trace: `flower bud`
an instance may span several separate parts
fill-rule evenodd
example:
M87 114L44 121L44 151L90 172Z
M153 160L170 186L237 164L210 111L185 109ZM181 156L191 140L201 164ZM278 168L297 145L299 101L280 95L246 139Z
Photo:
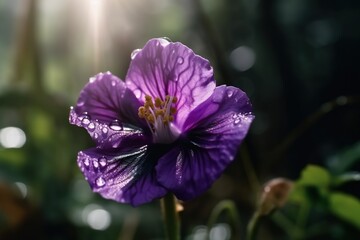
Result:
M266 183L262 193L259 206L258 211L260 215L266 215L272 212L272 211L285 205L287 201L289 194L291 191L293 187L293 182L287 179L283 178L275 178Z

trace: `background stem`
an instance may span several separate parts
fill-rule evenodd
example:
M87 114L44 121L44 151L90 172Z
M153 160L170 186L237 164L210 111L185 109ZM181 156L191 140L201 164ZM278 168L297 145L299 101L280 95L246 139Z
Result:
M161 200L162 210L164 219L166 236L168 240L180 240L180 223L178 213L176 209L176 200L173 194L168 194L162 199Z

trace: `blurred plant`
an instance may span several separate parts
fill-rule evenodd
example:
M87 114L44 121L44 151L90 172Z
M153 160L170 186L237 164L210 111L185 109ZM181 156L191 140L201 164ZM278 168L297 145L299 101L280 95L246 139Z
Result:
M270 218L285 232L290 239L350 239L352 235L352 231L357 232L360 228L360 200L355 196L338 189L347 182L360 181L360 172L354 172L344 173L336 175L332 175L329 171L322 167L314 165L308 165L301 173L301 177L293 183L285 179L275 179L266 184L259 206L256 211L248 226L248 234L247 236L249 240L256 239L255 233L260 223L270 214ZM351 229L350 234L344 229ZM331 230L328 226L332 226ZM278 211L273 210L278 209Z

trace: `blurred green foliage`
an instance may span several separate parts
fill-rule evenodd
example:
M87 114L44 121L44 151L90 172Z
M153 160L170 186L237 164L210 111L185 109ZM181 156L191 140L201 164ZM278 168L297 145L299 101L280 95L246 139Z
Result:
M359 213L360 215L360 201L356 196L341 190L341 185L346 183L360 181L359 172L348 173L344 172L334 175L324 168L316 165L309 165L302 170L300 178L295 183L294 188L290 194L287 206L272 216L273 221L277 223L288 235L292 239L351 239L354 235L355 230L360 228Z

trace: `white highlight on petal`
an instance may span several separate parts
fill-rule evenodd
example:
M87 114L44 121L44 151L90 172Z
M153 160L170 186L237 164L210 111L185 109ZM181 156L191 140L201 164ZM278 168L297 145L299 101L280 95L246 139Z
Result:
M5 148L20 148L25 144L26 140L26 136L23 130L19 128L15 127L7 127L0 130L0 145L1 145Z
M253 49L247 46L240 46L232 51L230 55L230 61L234 68L240 71L245 71L251 68L255 63L256 59L256 55Z

